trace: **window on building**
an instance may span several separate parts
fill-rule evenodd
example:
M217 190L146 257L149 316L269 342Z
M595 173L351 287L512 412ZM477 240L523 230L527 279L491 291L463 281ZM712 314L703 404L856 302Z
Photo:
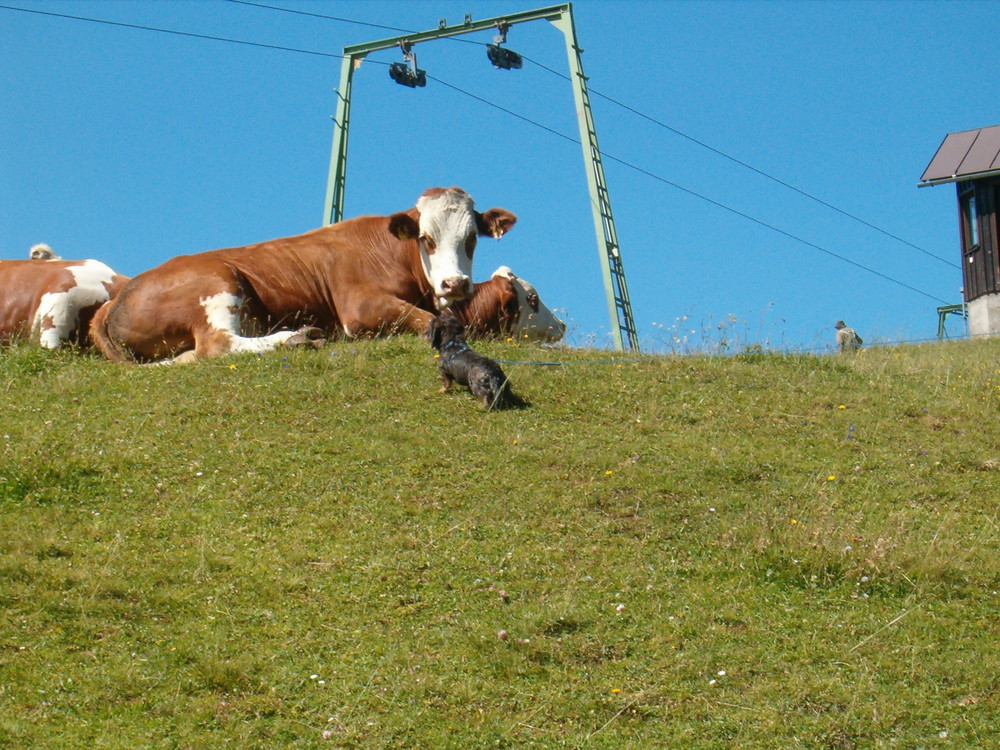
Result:
M970 190L960 197L960 203L962 218L962 224L963 238L966 252L971 250L979 245L979 241L978 218L976 212L975 190Z

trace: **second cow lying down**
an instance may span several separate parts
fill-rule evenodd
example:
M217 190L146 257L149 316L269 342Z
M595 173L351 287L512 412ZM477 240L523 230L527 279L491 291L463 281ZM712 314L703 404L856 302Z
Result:
M476 283L473 298L455 304L451 307L468 334L473 337L508 336L532 341L551 342L558 341L564 335L566 326L540 299L536 290L529 282L516 276L508 266L500 266L493 274L489 281Z
M35 339L42 347L54 349L66 344L84 346L88 343L87 332L91 319L99 308L115 296L128 280L100 261L90 259L69 261L53 259L49 260L0 260L0 344L23 338Z
M426 190L413 209L390 216L368 216L351 219L298 236L246 246L176 257L133 278L114 301L99 310L90 329L95 343L108 358L117 361L189 360L232 352L258 352L274 349L296 336L296 328L311 327L325 334L355 336L386 331L424 333L434 315L419 305L444 307L472 296L470 273L477 236L503 237L517 219L506 209L494 208L482 213L475 210L472 198L459 188Z

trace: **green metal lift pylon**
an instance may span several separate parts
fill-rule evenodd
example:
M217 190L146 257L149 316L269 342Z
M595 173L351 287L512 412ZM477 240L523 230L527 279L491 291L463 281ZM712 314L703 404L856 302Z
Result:
M329 224L342 220L345 187L353 71L370 52L398 47L402 41L411 45L424 41L504 27L535 20L548 20L565 35L572 84L593 216L614 344L617 350L630 349L638 353L639 348L606 181L581 58L582 51L577 42L571 3L516 13L475 22L467 15L464 24L451 26L441 25L436 29L409 34L344 48L338 97L323 223Z

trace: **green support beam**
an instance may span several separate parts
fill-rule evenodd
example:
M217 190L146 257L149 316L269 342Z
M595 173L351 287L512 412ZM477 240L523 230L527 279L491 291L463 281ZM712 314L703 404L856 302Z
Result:
M639 352L639 345L634 323L607 186L590 103L586 77L583 70L581 54L583 50L578 45L571 9L553 22L565 35L573 90L596 236L615 348L621 352L627 343L629 349Z
M426 41L488 30L536 20L548 20L565 35L566 44L592 211L615 348L620 351L627 347L637 352L639 348L610 201L605 179L581 56L582 51L577 42L571 3L557 5L473 22L468 15L463 24L447 26L443 23L436 29L345 47L338 96L323 224L330 224L342 220L346 177L347 152L353 73L367 54L396 47L403 43L411 45Z
M947 336L946 323L946 318L952 314L961 316L966 322L967 329L968 312L965 303L957 304L940 306L936 309L939 317L938 324L937 338L940 340Z
M343 206L346 177L347 153L353 70L361 60L345 55L342 65L340 87L338 91L337 109L334 119L334 134L327 188L324 216L324 226L334 223L343 219Z

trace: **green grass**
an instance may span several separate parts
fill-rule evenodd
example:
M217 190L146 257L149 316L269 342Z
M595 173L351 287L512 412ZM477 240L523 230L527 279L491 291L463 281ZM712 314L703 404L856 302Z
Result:
M90 356L18 346L0 354L0 748L197 748L889 748L988 747L1000 722L1000 553L997 500L1000 495L1000 340L866 350L856 356L786 356L755 352L724 358L611 359L609 353L483 342L478 349L504 360L566 362L562 367L504 364L528 410L486 414L463 390L441 395L430 350L416 339L399 338L163 368L114 365Z

